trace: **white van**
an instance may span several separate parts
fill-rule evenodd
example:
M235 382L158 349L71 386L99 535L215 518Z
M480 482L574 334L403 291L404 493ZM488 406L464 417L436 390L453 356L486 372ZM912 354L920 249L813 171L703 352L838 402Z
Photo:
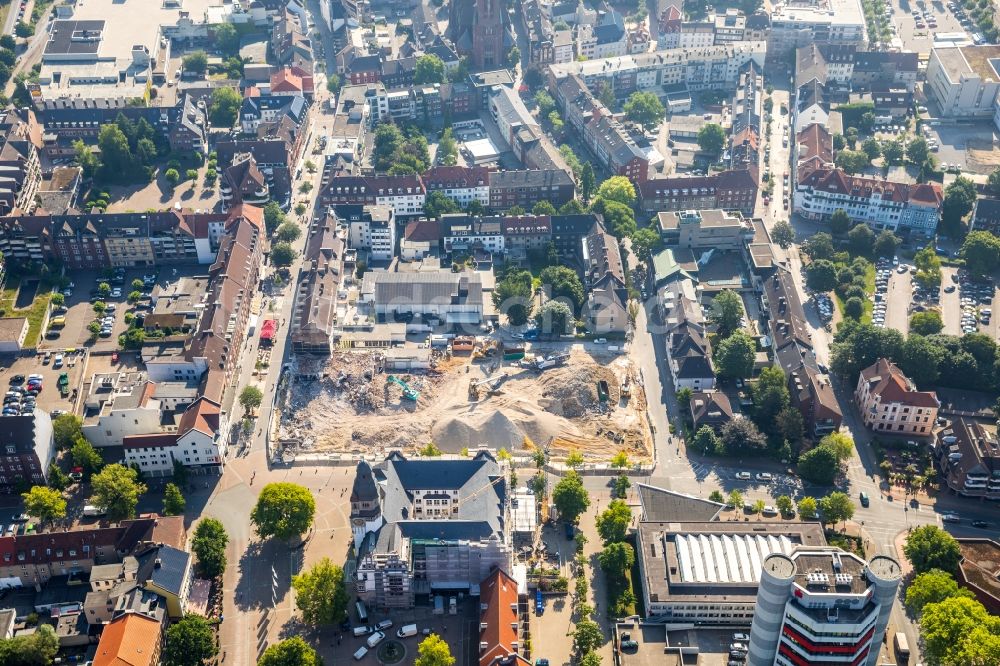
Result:
M368 652L368 647L362 646L353 654L354 660L361 660Z
M85 505L83 509L83 515L89 517L97 517L105 515L106 512L98 507L93 505Z
M369 628L365 625L360 625L362 626L357 626L353 628L353 635L356 637L360 637L365 635L369 633Z
M410 637L416 635L418 631L417 624L409 624L401 627L397 632L397 638L403 638Z
M373 648L380 642L385 638L384 632L378 631L369 636L367 640L367 644L368 648Z

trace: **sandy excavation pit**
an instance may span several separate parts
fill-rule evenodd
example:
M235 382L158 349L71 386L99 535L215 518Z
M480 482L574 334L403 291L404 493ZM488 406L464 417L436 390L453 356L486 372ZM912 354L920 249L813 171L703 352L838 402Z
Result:
M442 450L451 454L483 445L517 452L526 449L525 439L548 448L557 459L575 448L593 460L606 461L619 450L626 450L634 461L650 458L651 439L645 412L646 400L631 363L624 355L596 359L581 349L573 349L567 364L538 372L511 362L498 363L494 358L473 359L469 356L437 357L432 371L382 372L379 352L340 352L327 359L300 358L295 361L288 387L279 400L281 415L278 438L282 447L291 453L364 453L381 455L391 449L414 450L432 441ZM420 394L416 401L405 399L403 387L386 379L391 374ZM598 382L606 381L609 397L604 403L598 397ZM628 400L621 399L623 383L631 389Z

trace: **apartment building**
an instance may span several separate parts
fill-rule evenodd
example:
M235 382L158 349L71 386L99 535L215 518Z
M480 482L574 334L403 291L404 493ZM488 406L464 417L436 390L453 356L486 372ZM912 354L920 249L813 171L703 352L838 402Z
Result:
M491 254L502 255L505 251L505 239L500 217L478 217L459 213L442 215L439 219L441 226L441 236L443 243L443 249L447 253L470 254L476 252L486 252Z
M622 56L628 53L628 41L623 18L619 12L611 9L598 18L597 25L583 24L576 26L577 56L590 60Z
M549 65L550 80L557 81L571 75L578 75L592 91L596 91L601 82L608 82L617 98L622 99L637 90L659 91L661 87L683 84L691 91L712 89L731 90L735 87L741 68L752 59L758 66L763 67L766 50L766 43L745 41L697 48L676 48L640 54Z
M731 212L716 210L690 210L675 212L661 212L656 215L660 235L667 246L699 250L715 249L720 251L740 250L755 236L752 223L737 212Z
M663 211L675 211L717 209L740 211L745 216L753 215L758 189L758 178L756 169L732 169L705 176L671 176L651 179L641 183L637 189L642 209L651 214Z
M841 663L874 666L880 662L880 652L902 574L900 564L888 556L876 556L867 562L856 555L833 547L797 547L789 553L775 552L762 557L757 601L750 634L748 666L807 666L812 663Z
M962 416L958 416L950 421L946 428L938 432L934 448L935 460L941 472L941 478L953 492L963 496L983 498L993 500L1000 499L1000 440L997 435L997 425Z
M818 168L806 170L799 169L797 182L793 195L794 210L809 220L826 220L837 210L841 209L847 212L853 220L863 221L875 231L887 230L895 232L905 230L930 236L935 233L940 215L940 207L943 201L943 190L938 183L905 184L868 176L852 176L837 168Z
M91 380L88 392L84 400L85 411L82 433L94 447L120 446L126 437L151 433L159 433L165 429L164 424L176 423L186 409L197 400L199 393L197 382L150 382L144 372L95 374Z
M484 297L481 277L476 271L455 272L443 271L408 273L380 271L370 271L364 274L359 296L359 304L369 308L375 317L382 320L401 315L410 314L439 319L445 323L453 325L469 324L478 326L482 322L484 314Z
M55 458L55 448L51 418L45 411L36 408L32 412L0 418L0 449L3 453L0 463L0 492L10 494L26 480L35 485L44 485L48 478L50 464Z
M137 466L143 474L155 477L172 476L175 463L183 464L189 471L199 474L222 475L227 451L227 418L218 402L202 396L183 411L175 429L164 431L155 429L143 434L124 436L121 441L127 463L131 466Z
M625 334L629 327L628 303L629 299L625 281L624 266L618 240L598 225L584 239L580 259L587 296L584 312L585 318L589 330L597 334Z
M525 216L503 216L502 221L506 252L510 259L520 261L527 260L529 252L538 252L546 250L552 238L552 222L551 217L545 216L523 215Z
M770 58L782 58L794 49L815 42L821 42L865 46L867 42L866 22L860 0L822 0L818 2L791 2L777 7L770 15L770 31L766 50Z
M635 183L641 183L647 180L651 164L659 164L664 160L638 129L630 129L617 120L613 115L591 92L579 76L571 75L559 81L556 91L556 100L563 109L565 120L579 132L587 146L601 164L617 175L623 175Z
M333 347L334 330L336 323L338 294L345 279L345 262L346 234L339 232L336 216L328 215L321 221L314 224L316 228L311 232L305 248L305 259L309 268L300 280L296 293L290 330L292 348L296 353L309 354L331 354Z
M39 158L39 152L42 147L42 130L31 109L17 109L9 108L0 112L0 214L8 215L15 211L30 213L35 209L35 197L41 182L41 168Z
M983 231L988 231L995 234L1000 233L1000 199L989 197L980 197L976 201L970 226L970 230Z
M265 206L270 200L270 189L265 175L258 169L256 161L251 153L245 153L234 156L231 166L223 169L220 180L220 195L225 209L233 205L244 203L260 206Z
M387 262L395 256L396 240L396 223L393 209L385 205L375 205L342 204L332 207L337 220L348 225L348 245L353 249L366 251L372 261Z
M1000 46L993 45L933 48L927 66L926 76L928 97L937 104L943 117L993 117L996 109L997 96L1000 91L1000 75L997 68L997 60L1000 56Z
M422 215L426 190L420 175L385 175L365 176L340 175L331 177L320 194L323 205L335 205L346 204L387 206L392 209L394 217L398 218Z
M875 432L922 437L930 436L934 428L940 404L934 391L918 391L914 383L894 364L886 359L881 359L861 371L855 391L855 401L866 427Z
M472 167L458 166L434 166L423 174L423 180L428 194L435 191L440 192L463 208L467 208L475 200L484 207L488 207L490 203L489 171L486 167L476 166Z
M570 174L560 168L547 170L499 171L490 172L489 178L490 192L490 208L495 211L506 211L517 205L527 211L540 201L548 201L558 208L575 197L575 184Z
M530 616L526 613L527 603L522 603L522 598L527 595L520 592L518 582L504 571L498 568L480 584L479 666L531 666L531 661L523 655L530 654L528 637Z

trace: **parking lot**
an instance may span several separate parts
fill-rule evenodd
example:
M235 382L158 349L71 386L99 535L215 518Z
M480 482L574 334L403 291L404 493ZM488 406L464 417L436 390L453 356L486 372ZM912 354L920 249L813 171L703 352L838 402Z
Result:
M54 410L73 411L73 389L80 386L86 363L86 353L81 350L77 352L57 354L41 352L31 356L11 356L7 355L0 357L0 376L5 392L9 391L8 387L13 385L22 386L27 392L28 378L32 375L40 375L42 379L42 389L35 398L35 407L51 414ZM67 374L66 396L60 395L58 380L62 373ZM25 379L13 383L14 378L19 376ZM18 400L23 405L24 400Z
M933 46L933 34L938 33L948 33L965 31L958 18L942 2L926 2L922 0L890 0L886 3L892 10L891 22L896 34L902 41L905 50L921 53L929 52Z
M957 174L967 171L989 175L1000 163L1000 157L994 149L997 139L992 122L988 121L955 123L937 120L932 120L921 124L920 133L927 141L942 169L949 173Z
M961 333L983 332L991 335L995 335L995 329L992 325L992 310L995 298L995 287L992 281L972 281L964 271L951 272L947 284L943 285L944 290L951 289L951 295L958 295L958 309L952 308L949 313L950 319L954 320L957 316Z
M874 302L872 319L874 326L892 328L906 334L908 330L908 320L913 293L909 266L896 260L881 259L876 265L876 290L873 296Z

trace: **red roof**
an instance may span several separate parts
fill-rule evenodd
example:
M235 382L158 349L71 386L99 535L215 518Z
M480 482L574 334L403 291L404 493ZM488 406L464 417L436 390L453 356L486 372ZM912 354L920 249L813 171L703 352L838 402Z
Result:
M870 386L870 392L880 396L883 402L892 402L917 407L939 408L940 404L934 391L918 391L909 378L904 374L900 368L886 359L882 358L872 365L862 370L861 375Z
M518 640L518 628L520 621L517 611L519 594L516 581L500 569L496 569L480 586L481 617L479 666L489 666L511 655L518 655L517 662L523 664L529 663L517 653L524 647ZM518 641L517 649L513 646Z
M265 340L273 340L277 327L276 320L272 319L266 319L263 323L260 334L260 339Z

